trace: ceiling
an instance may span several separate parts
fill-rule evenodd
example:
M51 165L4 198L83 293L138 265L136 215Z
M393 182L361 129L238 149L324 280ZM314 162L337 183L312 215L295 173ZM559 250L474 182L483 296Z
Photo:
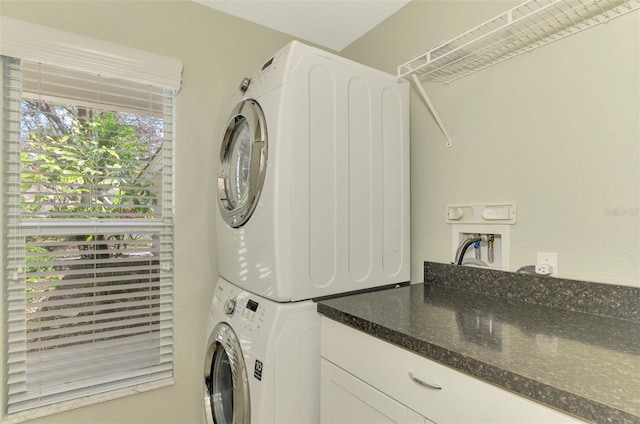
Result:
M253 22L336 51L340 51L367 32L410 1L411 0L192 0L198 3Z

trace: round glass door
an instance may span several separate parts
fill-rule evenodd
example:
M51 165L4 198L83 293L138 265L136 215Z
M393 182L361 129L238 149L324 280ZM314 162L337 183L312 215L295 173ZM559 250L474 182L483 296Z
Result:
M257 206L263 186L267 162L267 135L266 122L261 108L255 100L248 99L239 103L232 111L226 127L220 153L220 160L218 172L218 191L219 209L222 217L229 226L236 228L245 224L249 219Z
M231 328L227 324L219 323L214 330L215 337L208 350L205 366L204 385L205 413L209 424L250 424L250 404L248 380L245 366L239 343Z

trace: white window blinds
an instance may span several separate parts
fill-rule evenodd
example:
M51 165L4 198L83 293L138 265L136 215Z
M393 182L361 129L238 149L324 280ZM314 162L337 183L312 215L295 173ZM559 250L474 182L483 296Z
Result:
M6 324L7 334L5 415L37 414L73 407L172 383L173 371L173 172L172 133L173 91L164 87L2 56L3 93L4 198Z

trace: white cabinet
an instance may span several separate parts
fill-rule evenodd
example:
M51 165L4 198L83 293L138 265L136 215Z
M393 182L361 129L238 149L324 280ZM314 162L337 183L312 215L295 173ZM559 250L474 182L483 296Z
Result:
M494 386L324 317L322 317L321 419L322 423L373 423L412 422L445 424L450 423L526 423L537 424L582 423L574 418Z

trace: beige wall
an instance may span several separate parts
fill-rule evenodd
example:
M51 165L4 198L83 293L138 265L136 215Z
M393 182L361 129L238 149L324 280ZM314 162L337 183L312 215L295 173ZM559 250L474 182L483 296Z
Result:
M451 228L445 221L445 205L513 201L518 205L518 223L511 228L511 270L536 262L536 252L558 252L560 277L636 286L640 286L640 26L640 12L630 14L454 82L447 86L426 82L425 87L453 139L453 147L446 148L444 138L414 87L412 93L411 136L412 266L412 281L421 281L423 260L446 263L451 260ZM499 1L414 1L341 52L350 58L389 72L412 57L493 17L518 3Z
M445 148L443 137L415 90L412 97L412 281L422 279L422 260L449 262L451 230L444 220L444 207L452 203L473 203L510 200L519 203L519 221L512 229L512 269L535 262L535 251L558 251L561 276L640 286L639 166L640 18L637 13L445 86L427 84L427 88L454 140L453 148ZM1 14L179 58L184 62L183 87L177 99L176 134L176 231L175 298L176 382L174 386L44 418L33 422L52 423L202 423L202 367L204 322L216 275L214 233L214 170L220 125L227 108L226 101L242 75L253 71L263 58L285 44L290 37L236 19L187 1L0 1ZM344 55L389 72L415 54L507 9L512 2L415 1L344 51Z
M47 417L32 422L45 423L203 423L202 382L205 322L217 272L215 260L214 218L217 207L214 200L216 155L219 147L220 122L228 110L227 100L244 75L253 72L263 60L290 40L288 36L233 18L189 1L11 1L1 0L0 14L146 50L181 59L184 65L183 85L176 102L176 136L175 307L175 386Z

